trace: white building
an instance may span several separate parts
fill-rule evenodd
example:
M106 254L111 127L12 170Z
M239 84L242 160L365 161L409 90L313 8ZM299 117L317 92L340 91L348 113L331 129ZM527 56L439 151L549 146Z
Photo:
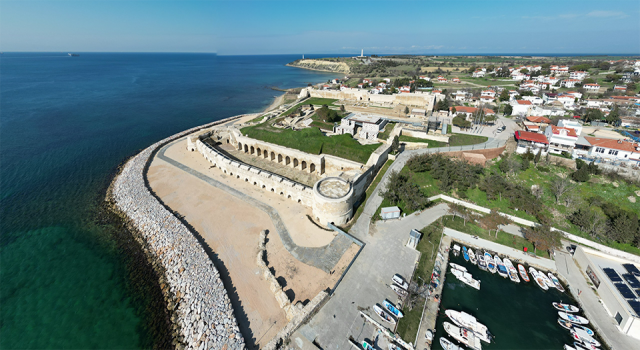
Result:
M549 147L549 142L544 134L540 134L535 132L523 131L516 131L515 136L517 143L516 153L523 154L530 150L533 154L537 154L538 152L542 152L541 155L547 155Z
M587 77L588 76L588 72L584 71L572 71L574 72L570 72L569 77L571 79L576 79L581 81Z
M599 91L600 87L600 85L596 83L592 83L590 84L585 84L584 83L583 88L589 91Z
M571 109L574 107L575 103L575 97L571 95L561 95L557 96L557 101L561 102L565 108Z
M562 127L558 127L553 125L549 125L545 130L545 135L549 142L549 153L559 154L564 151L572 153L573 149L578 138L576 131L574 129Z
M562 119L558 121L558 126L561 127L574 129L578 137L581 135L582 127L583 127L581 123L575 120L566 119Z
M612 160L634 160L640 162L640 144L623 140L610 139L584 136L584 138L589 142L591 146L588 153L589 157L594 157Z
M580 80L574 79L566 79L561 82L561 86L568 88L572 88L576 86L576 84L580 83Z
M388 121L387 119L377 115L362 113L352 113L341 120L341 124L333 129L336 134L350 134L354 137L359 128L358 136L359 138L371 140L376 140L380 130L382 130Z
M484 77L486 73L484 73L486 72L481 70L477 70L473 72L472 77L477 78Z
M481 96L487 96L494 97L496 96L496 92L494 90L488 89L490 90L483 90L481 94Z
M534 105L541 105L544 103L543 99L537 96L523 96L522 99L528 101L529 101Z
M513 109L512 112L513 115L517 115L524 116L529 115L530 112L532 107L532 103L530 101L524 100L515 100L511 102L510 103Z

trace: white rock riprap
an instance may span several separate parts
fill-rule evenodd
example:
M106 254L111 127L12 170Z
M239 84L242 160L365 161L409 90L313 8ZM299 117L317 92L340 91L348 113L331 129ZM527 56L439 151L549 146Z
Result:
M160 283L168 308L173 327L173 345L179 349L222 349L227 350L245 349L244 339L238 327L229 298L217 270L198 241L185 225L184 225L152 195L146 185L146 169L154 151L167 143L203 128L226 122L239 117L234 117L184 131L158 142L147 148L128 161L112 184L110 194L116 208L126 215L140 236L135 238L142 240L143 246L160 278Z

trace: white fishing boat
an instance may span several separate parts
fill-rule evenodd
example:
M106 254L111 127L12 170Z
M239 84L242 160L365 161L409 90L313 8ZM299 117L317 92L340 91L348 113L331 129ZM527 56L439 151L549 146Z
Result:
M472 264L477 265L477 260L476 256L474 252L470 247L468 250L469 259Z
M403 298L407 296L408 294L408 292L406 290L395 284L394 284L390 286L393 291L399 296Z
M456 345L445 337L440 337L439 342L441 343L440 344L444 350L462 350L465 349L461 347L457 345Z
M453 249L453 253L455 257L456 255L456 257L460 255L461 248L458 244L454 244Z
M573 315L568 313L559 311L558 314L561 318L576 324L583 325L587 324L590 322L585 318L577 315Z
M578 307L568 304L553 302L552 304L554 308L555 308L560 311L563 311L568 313L572 313L579 312L580 309Z
M510 279L514 282L519 283L520 281L517 270L508 258L504 258L503 261L504 264L507 269L509 276Z
M404 279L403 277L398 274L395 274L392 278L392 282L404 289L407 290L408 288L408 284Z
M394 317L391 316L388 312L378 305L376 303L373 308L375 313L383 320L393 325L395 325L396 321Z
M445 321L444 326L445 331L452 337L459 342L474 350L481 350L481 343L480 339L476 337L474 332L466 329L458 327L450 323Z
M596 347L600 347L601 343L599 342L585 331L581 329L575 328L571 330L571 334L577 342L578 341L579 341L586 345L591 345Z
M485 260L485 256L483 254L479 253L477 256L477 261L478 267L482 270L487 271L487 264Z
M540 275L541 275L535 268L531 267L529 269L529 273L531 274L532 278L540 288L544 290L548 290L548 287L544 280Z
M586 344L579 342L574 342L573 344L576 350L598 350L598 348L591 344Z
M576 348L572 347L573 346L567 345L565 343L564 348L564 350L576 350Z
M403 316L403 314L394 304L387 300L383 300L383 305L386 309L389 312L393 315L398 318L402 318Z
M558 279L558 278L553 275L553 274L549 272L548 275L549 278L552 282L555 288L559 290L560 292L564 292L565 291Z
M497 266L497 271L499 275L505 278L508 278L509 276L508 271L501 259L497 256L499 255L495 255L494 258L494 260Z
M559 319L557 321L560 326L568 330L572 330L575 325L572 323L561 318L557 318Z
M449 263L449 267L450 265L451 269L454 269L462 271L467 272L467 269L465 267L455 263Z
M518 264L518 269L520 276L525 282L529 282L530 280L528 276L525 268L522 264Z
M550 279L541 271L539 271L539 275L544 281L546 285L550 288L556 288L556 287Z
M478 290L480 289L480 282L479 280L475 280L471 274L465 271L463 271L456 269L452 269L451 271L454 276L459 280L468 285Z
M595 334L592 330L582 325L580 325L574 324L573 328L576 329L581 329L587 333L589 335L593 337Z
M486 252L485 251L484 256L485 260L487 264L487 268L491 273L495 274L497 271L497 266L493 258L490 253Z
M449 309L445 311L445 314L459 327L465 328L473 331L478 338L486 343L490 343L492 336L487 327L483 324L479 323L475 317L471 315L464 312Z

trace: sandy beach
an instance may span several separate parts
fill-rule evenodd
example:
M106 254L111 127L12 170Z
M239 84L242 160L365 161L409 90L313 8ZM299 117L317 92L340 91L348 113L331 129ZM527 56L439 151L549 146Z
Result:
M284 100L284 97L286 93L283 93L283 94L279 96L274 98L274 100L269 106L264 109L263 113L266 112L267 112L276 108L283 104Z

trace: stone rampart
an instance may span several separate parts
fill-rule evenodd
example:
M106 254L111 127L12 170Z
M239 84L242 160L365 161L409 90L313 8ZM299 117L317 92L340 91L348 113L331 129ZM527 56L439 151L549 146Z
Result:
M320 90L309 87L301 91L300 96L304 96L324 98L328 98L358 102L366 102L396 105L401 104L411 106L420 107L428 111L432 111L438 97L436 93L426 92L401 93L389 95L379 94L370 94L368 90L352 88L347 88L340 90Z
M160 277L160 284L166 301L173 328L173 345L179 349L242 349L246 346L237 324L229 298L216 268L192 232L152 194L147 185L146 170L156 151L167 143L206 127L227 122L237 117L233 117L184 131L153 144L128 161L112 184L109 195L117 210L122 212L128 219L137 239L141 242L148 257Z
M203 155L207 161L228 175L235 178L252 184L266 191L270 191L284 196L305 206L311 207L313 202L313 192L312 188L270 172L229 158L220 152L216 148L204 143L199 139L195 142L197 151Z

